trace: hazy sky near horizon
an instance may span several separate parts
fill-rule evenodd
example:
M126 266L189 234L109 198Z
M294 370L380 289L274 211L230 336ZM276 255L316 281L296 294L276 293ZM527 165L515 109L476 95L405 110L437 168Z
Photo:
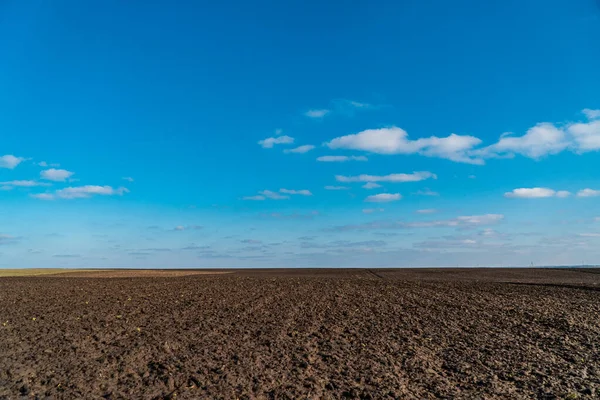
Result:
M0 267L357 267L600 264L600 6L596 0L456 1L229 1L219 2L27 1L0 0Z

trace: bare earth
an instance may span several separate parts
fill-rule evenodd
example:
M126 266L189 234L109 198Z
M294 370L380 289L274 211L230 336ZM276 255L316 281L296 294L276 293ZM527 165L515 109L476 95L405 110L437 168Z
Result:
M0 278L0 399L36 398L189 399L399 398L404 399L452 398L459 399L600 398L600 270L502 269L430 269L426 270L254 270L222 271L73 271L52 275Z

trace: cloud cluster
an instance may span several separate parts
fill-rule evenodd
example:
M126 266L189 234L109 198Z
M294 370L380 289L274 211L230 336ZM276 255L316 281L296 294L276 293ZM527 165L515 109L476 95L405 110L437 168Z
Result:
M468 135L452 134L446 137L433 136L411 140L405 130L395 126L377 129L369 129L357 133L335 138L324 144L332 149L355 150L381 154L418 154L428 157L433 157L445 159L461 163L483 165L486 159L513 157L518 154L529 158L536 159L555 154L568 150L578 154L600 150L600 110L584 109L583 114L588 118L586 122L569 123L562 126L547 122L538 123L521 136L516 136L511 133L502 134L496 143L483 147L478 147L483 143L481 139Z
M471 149L480 144L481 140L472 136L464 136L453 134L444 138L434 136L414 140L410 140L406 131L398 127L393 126L388 128L370 129L357 133L336 138L324 144L329 148L336 149L358 150L381 154L419 154L431 157L445 158L453 161L477 164L482 164L481 160L471 157L468 153Z

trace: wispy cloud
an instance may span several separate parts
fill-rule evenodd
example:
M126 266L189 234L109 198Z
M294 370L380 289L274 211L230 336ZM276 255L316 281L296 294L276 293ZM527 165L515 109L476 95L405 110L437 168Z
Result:
M316 147L313 145L303 145L292 149L288 149L284 150L284 153L296 153L301 154L306 153L314 149Z
M358 161L368 161L368 158L364 156L338 156L330 155L328 156L322 156L317 158L317 161L324 162L337 162Z
M332 190L336 191L343 190L348 190L351 188L344 186L332 186L330 185L323 187L327 190Z
M362 186L362 188L370 190L371 189L379 188L383 186L374 182L368 182Z
M289 199L289 196L283 195L279 193L268 190L264 190L258 193L262 194L261 195L269 199L276 200L280 200Z
M518 188L504 194L504 197L511 198L544 198L555 197L564 198L570 196L571 193L567 191L556 191L552 189L540 187L536 187L532 188Z
M72 176L74 173L70 171L62 169L58 169L50 168L52 169L45 170L40 173L41 178L48 180L55 181L64 181Z
M415 213L422 214L432 214L437 212L437 210L435 209L420 209L415 211L417 212Z
M17 157L13 155L3 155L5 156L0 156L0 168L13 169L18 166L21 162L25 161L25 158L21 157Z
M288 194L293 195L312 196L312 193L308 190L294 190L284 189L280 189L280 193Z
M366 214L370 214L378 212L382 212L385 210L382 208L371 208L369 209L363 209L362 212Z
M243 239L245 240L240 240L241 243L250 244L262 244L262 242L261 240L251 239Z
M384 229L399 229L422 228L438 228L449 227L462 228L466 229L471 228L499 223L504 219L504 215L500 214L484 214L482 215L461 216L454 218L441 220L419 221L408 222L402 221L390 222L392 221L381 221L362 224L337 226L326 230L328 231L362 231Z
M264 148L273 148L275 144L276 145L283 144L290 144L294 143L294 138L291 137L286 135L281 136L273 137L272 137L264 139L259 141L258 144Z
M266 190L260 191L258 195L248 196L243 197L242 200L259 201L263 201L267 199L276 200L283 200L291 198L287 195L293 195L312 196L312 193L308 190L300 190L280 189L278 193L270 190Z
M304 115L307 117L315 119L319 119L324 117L331 112L330 111L329 109L312 109L305 112Z
M418 172L414 172L410 174L401 173L397 174L391 174L383 176L369 175L364 174L357 176L346 176L338 175L335 177L337 181L342 182L416 182L421 181L432 178L433 179L437 179L436 175L430 172L424 171L420 171Z
M123 177L122 179L129 182L134 182L134 179L131 177Z
M0 234L0 245L11 244L16 243L20 238L10 235L4 234Z
M183 225L179 225L173 228L174 231L200 230L203 229L203 226L197 225L186 225L188 226Z
M317 210L305 213L296 213L286 214L277 212L269 213L265 213L259 214L263 218L270 218L282 220L297 220L301 219L308 220L314 218L320 214Z
M403 197L398 193L393 194L389 193L382 193L380 194L368 196L365 200L365 202L390 202L399 200Z
M439 193L431 190L427 188L423 189L413 193L414 195L429 196L439 196Z
M85 185L87 186L69 187L55 191L54 193L44 193L31 195L32 197L43 200L68 199L74 199L89 198L93 196L100 195L105 196L122 195L130 191L124 187L116 188L116 189L110 186L105 186Z
M586 188L577 192L577 197L595 197L600 196L600 190L596 190L588 188Z
M42 182L40 182L32 180L13 180L15 181L10 181L0 182L0 185L4 186L23 187L29 187L46 186L50 186L50 184Z
M600 109L593 109L585 108L587 109L583 109L582 112L589 120L600 119Z

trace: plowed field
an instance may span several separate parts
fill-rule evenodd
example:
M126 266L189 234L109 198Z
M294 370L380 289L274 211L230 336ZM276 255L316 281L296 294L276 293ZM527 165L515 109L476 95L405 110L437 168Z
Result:
M279 270L229 271L225 274L133 271L122 272L104 271L63 273L53 276L0 278L0 398L113 399L131 398L222 399L370 398L411 399L450 398L461 399L600 398L600 270L466 270L446 270Z

